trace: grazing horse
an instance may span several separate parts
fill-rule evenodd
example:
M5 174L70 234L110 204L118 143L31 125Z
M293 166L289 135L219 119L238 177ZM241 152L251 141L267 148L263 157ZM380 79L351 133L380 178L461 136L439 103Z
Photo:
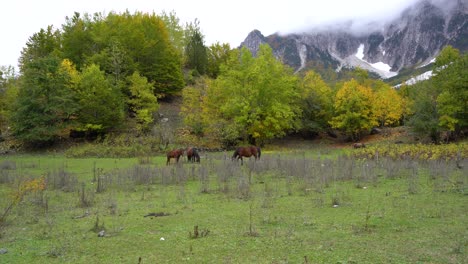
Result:
M186 153L188 161L192 162L196 162L200 163L200 158L199 153L197 148L195 148L189 147L188 149L187 147Z
M367 146L363 143L354 143L353 146L353 148L357 149L358 148L364 148Z
M184 150L182 149L174 149L176 150L169 151L167 154L167 161L166 165L169 165L170 163L170 159L172 158L176 159L176 163L177 161L178 163L180 156L183 156Z
M232 155L232 160L236 159L237 160L241 159L241 166L243 163L243 158L241 157L249 157L254 156L255 160L260 159L261 154L261 150L259 147L253 146L249 146L247 147L238 147L234 152L233 157Z

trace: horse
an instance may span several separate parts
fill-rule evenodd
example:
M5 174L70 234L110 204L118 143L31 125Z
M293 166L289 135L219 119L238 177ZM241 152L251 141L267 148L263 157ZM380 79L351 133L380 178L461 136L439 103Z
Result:
M360 148L364 148L367 146L363 143L354 143L353 146L354 149Z
M176 150L169 151L167 154L167 161L166 165L169 165L170 163L170 159L172 158L176 159L177 164L181 155L182 156L183 156L184 150L182 149L174 149Z
M199 149L190 147L186 149L186 153L188 161L192 162L196 162L200 163L200 157L198 151L198 150Z
M234 152L232 158L232 160L236 159L237 160L241 159L241 165L243 165L243 158L241 157L249 157L249 158L253 156L256 159L254 160L260 159L261 154L261 150L259 147L253 146L250 146L246 147L238 147Z

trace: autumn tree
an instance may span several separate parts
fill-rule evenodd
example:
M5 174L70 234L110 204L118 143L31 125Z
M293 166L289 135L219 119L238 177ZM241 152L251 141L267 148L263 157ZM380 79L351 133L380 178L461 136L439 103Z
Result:
M383 82L379 81L379 86L375 89L373 105L373 113L378 122L381 127L387 126L398 125L399 122L405 110L404 104L403 100L396 90Z
M335 115L330 122L333 128L341 130L353 140L355 141L359 139L364 131L368 131L377 124L377 122L373 112L373 107L374 95L372 89L368 87L359 84L356 80L353 79L344 83L342 88L339 89L335 97L334 107Z

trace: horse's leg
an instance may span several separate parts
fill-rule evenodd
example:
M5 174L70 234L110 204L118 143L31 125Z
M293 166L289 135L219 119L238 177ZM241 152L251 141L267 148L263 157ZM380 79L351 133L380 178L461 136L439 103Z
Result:
M239 156L241 161L241 165L243 165L243 160L242 156Z
M169 165L170 163L170 157L167 157L167 160L166 165Z

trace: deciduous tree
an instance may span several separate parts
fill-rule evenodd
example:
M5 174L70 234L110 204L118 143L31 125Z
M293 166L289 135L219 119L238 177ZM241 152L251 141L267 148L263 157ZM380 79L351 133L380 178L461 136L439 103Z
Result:
M308 134L312 133L313 134L327 130L333 113L333 93L329 86L323 81L319 74L311 70L306 73L300 83L300 105L302 109L302 131Z
M373 104L373 111L374 115L378 122L380 126L390 126L398 124L402 116L405 109L403 100L396 90L383 82L379 82L378 86L376 89Z
M360 85L356 80L352 79L352 80L344 83L342 88L336 93L334 106L335 114L330 123L333 127L341 130L353 140L357 140L361 137L362 132L370 130L373 126L377 125L377 122L373 112L373 107L374 95L372 89L368 87Z
M297 79L290 68L285 66L274 57L271 48L267 45L261 45L256 59L245 47L241 51L239 57L231 57L226 66L207 92L207 98L204 102L208 111L207 115L211 117L210 123L216 123L221 137L232 143L239 138L262 144L263 141L285 135L287 131L298 128L299 122L300 109L297 104L298 100ZM211 114L210 111L217 111L219 114Z
M452 46L447 46L442 50L440 55L437 57L436 64L439 66L434 69L435 74L434 81L437 86L440 90L440 93L437 98L437 111L439 115L439 125L445 130L452 132L458 132L468 127L468 54L461 56L458 50L451 47Z
M14 105L10 121L13 134L19 139L26 143L35 144L39 144L50 143L61 136L68 136L63 133L73 124L73 117L77 110L78 106L75 101L74 92L70 87L72 78L67 72L61 69L61 60L53 55L34 59L23 66L23 74L17 99Z
M153 114L158 110L159 106L157 102L157 97L154 95L153 90L154 88L152 84L148 82L146 78L142 76L140 76L138 72L136 72L128 78L130 85L130 98L128 101L130 110L134 112L135 114L138 125L137 127L139 131L144 132L148 132L150 129L154 121Z
M80 109L77 114L79 125L78 129L91 132L106 132L121 125L124 118L124 107L122 95L120 90L110 84L110 83L106 78L104 72L99 69L99 66L93 64L85 68L81 75L77 90L77 96Z

